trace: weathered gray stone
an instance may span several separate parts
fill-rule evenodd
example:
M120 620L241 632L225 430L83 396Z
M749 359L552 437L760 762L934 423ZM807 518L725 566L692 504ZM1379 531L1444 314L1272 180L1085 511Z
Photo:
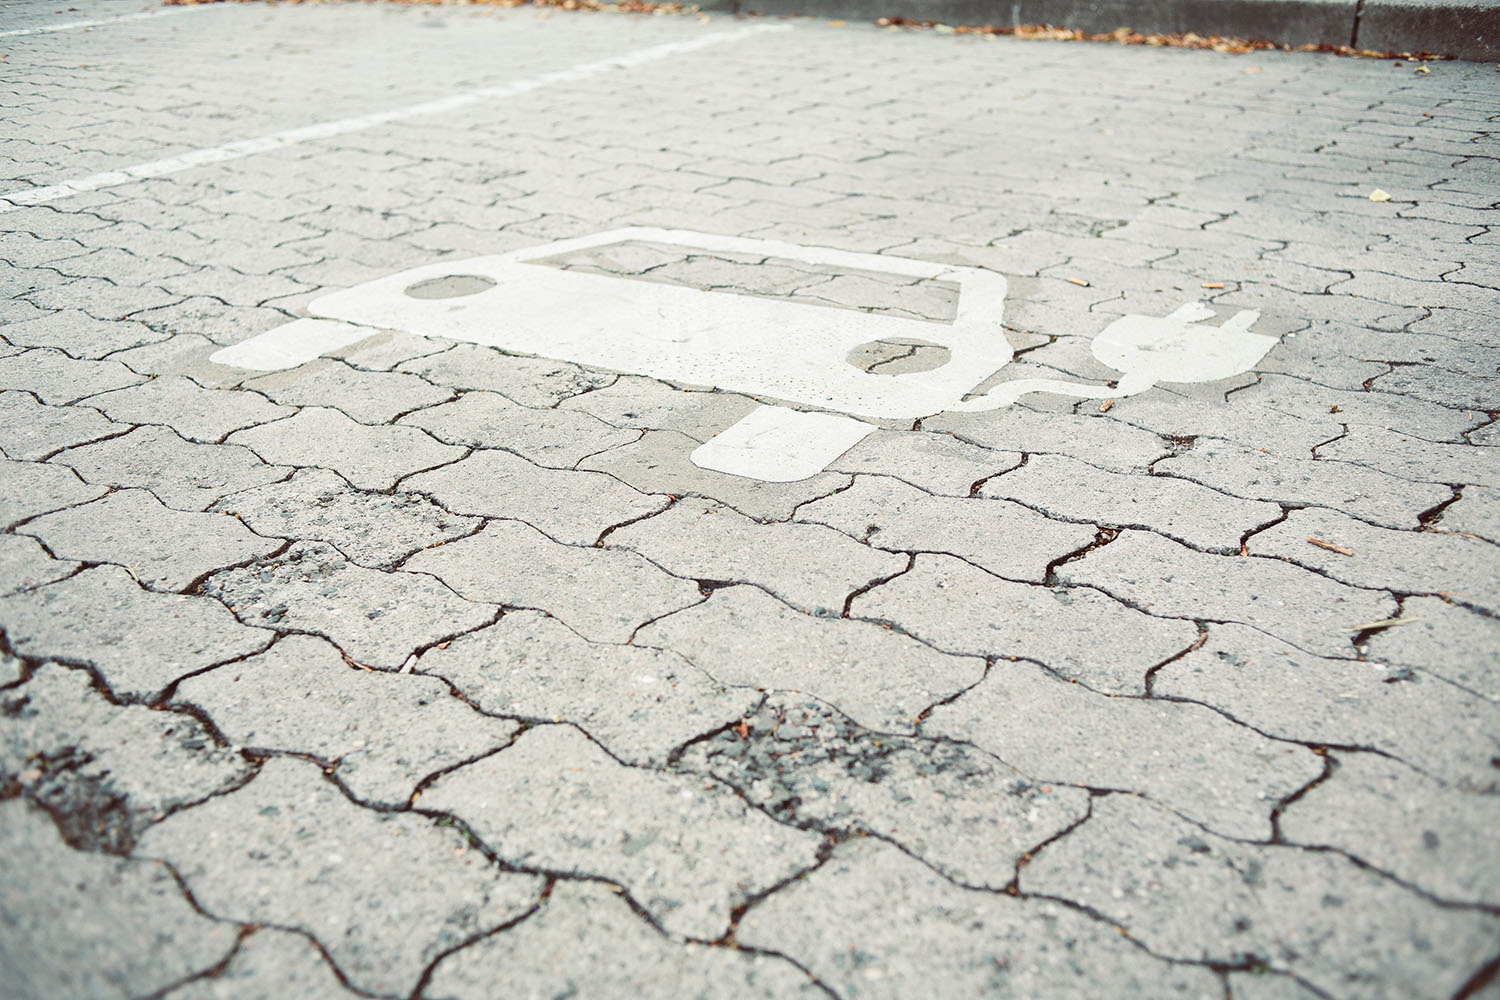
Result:
M953 702L936 707L921 728L921 734L967 740L1038 781L1072 784L1140 793L1231 836L1264 838L1270 835L1270 814L1276 803L1321 773L1320 759L1302 747L1274 742L1200 705L1100 695L1055 679L1031 663L998 663L980 684Z
M974 748L958 743L897 736L864 730L820 702L775 694L739 727L691 745L676 766L691 771L710 774L737 789L746 799L787 824L846 837L870 834L891 840L962 884L1001 890L1011 883L1023 855L1088 815L1088 796L1084 789L1041 785Z
M1313 572L1273 560L1197 553L1154 533L1126 530L1114 540L1057 569L1058 578L1065 583L1094 587L1156 616L1248 624L1309 651L1328 656L1347 655L1359 626L1392 617L1397 608L1393 597L1383 592L1346 587Z
M1461 440L1461 433L1473 424L1462 411L1412 398L1362 390L1339 390L1303 377L1263 374L1256 385L1236 392L1232 398L1235 403L1255 401L1268 408L1323 422L1333 428L1324 441L1343 433L1345 425L1400 429L1434 441ZM1348 353L1350 339L1391 336L1357 328L1342 328L1334 337L1343 352ZM1396 339L1401 343L1409 341L1413 335L1401 333ZM1299 334L1295 342L1300 343L1306 334ZM1268 441L1264 445L1275 449L1274 443Z
M521 405L539 408L552 408L561 401L611 383L617 375L592 371L564 362L508 355L487 347L470 344L460 344L445 352L402 363L397 370L418 374L436 384L463 390L488 390L501 393Z
M1403 624L1382 629L1369 639L1365 649L1370 659L1423 670L1500 703L1500 620L1438 597L1407 598L1402 605Z
M214 509L236 516L262 536L325 541L335 546L355 564L387 570L415 552L471 534L482 523L480 519L450 513L424 498L408 493L382 494L354 490L339 474L325 469L302 469L286 480L225 497Z
M311 939L301 934L261 926L241 940L233 957L223 969L205 977L193 980L163 995L166 1000L320 1000L333 997L353 999L358 996L343 985Z
M446 508L463 513L521 520L560 542L591 546L608 527L657 512L669 503L668 497L647 495L609 477L593 473L542 468L506 451L481 450L451 466L413 477L402 483L402 489L431 495Z
M0 596L13 594L59 580L72 574L79 566L78 562L56 559L49 555L35 539L26 536L0 535Z
M1247 544L1250 554L1276 557L1314 570L1351 585L1395 591L1451 594L1468 603L1493 610L1500 609L1500 549L1485 541L1442 532L1393 530L1373 526L1333 511L1315 508L1292 511L1285 521L1253 536ZM1334 544L1355 554L1350 555L1315 544L1308 539Z
M0 695L0 775L14 781L24 793L53 812L66 838L77 848L128 855L137 834L163 815L233 786L249 775L249 765L238 754L218 745L202 724L190 715L113 704L91 687L88 673L44 663L27 682Z
M569 722L579 726L619 758L634 763L662 763L679 745L741 717L757 700L755 693L727 689L675 653L620 644L590 643L559 622L534 611L508 612L498 623L423 652L416 672L441 676L485 712L539 722Z
M800 962L839 996L884 1000L921 996L1077 997L1082 1000L1129 997L1211 998L1223 987L1208 970L1168 964L1133 946L1110 926L1057 903L960 888L895 847L873 839L856 839L837 848L832 858L809 876L780 890L754 908L741 920L735 939L745 946L774 949Z
M310 406L288 419L236 432L229 443L243 445L269 461L294 466L318 466L336 471L357 488L388 492L404 476L453 462L464 455L464 449L439 443L413 427L373 427L355 422L337 410Z
M938 552L960 557L1006 579L1040 583L1046 577L1048 564L1091 543L1095 537L1095 526L1059 523L1023 506L1003 500L935 496L888 477L859 476L850 488L799 508L796 519L826 524L881 549L914 552Z
M1158 462L1152 467L1156 472L1187 479L1235 496L1278 503L1327 507L1386 527L1409 528L1418 526L1420 515L1451 496L1450 491L1441 486L1409 482L1370 468L1347 463L1275 456L1209 439L1195 444L1189 451Z
M688 457L699 443L682 433L670 430L646 431L639 440L583 460L579 468L603 472L646 493L676 496L691 495L720 501L748 516L761 520L787 520L801 504L846 486L851 481L848 476L827 472L789 483L766 482L699 468Z
M18 389L33 393L44 403L50 405L69 404L97 393L139 383L144 379L117 361L75 360L58 351L47 349L36 349L0 359L0 390Z
M1500 732L1500 705L1436 678L1373 661L1318 657L1244 625L1212 625L1202 646L1167 664L1154 674L1152 692L1158 696L1203 702L1268 735L1304 743L1372 748L1444 778L1482 784L1493 779L1496 734Z
M982 659L941 653L919 642L870 623L815 617L795 611L756 588L741 585L718 589L707 602L652 623L637 634L637 643L677 650L721 683L771 690L799 691L829 703L867 728L911 733L917 717L927 708L978 681L985 671Z
M116 696L153 698L182 675L265 649L273 636L266 631L242 626L220 602L205 597L157 594L142 590L124 568L101 565L45 587L0 599L0 621L15 651L39 659L51 658L88 665L98 671Z
M1500 545L1500 490L1476 486L1462 488L1460 498L1444 509L1433 524L1434 529L1475 535Z
M1332 775L1289 806L1279 819L1283 837L1296 844L1334 846L1442 899L1495 906L1500 897L1500 845L1492 833L1500 824L1500 800L1494 779L1485 786L1446 784L1374 754L1338 753Z
M620 376L613 384L561 401L559 410L587 413L616 427L643 430L672 430L701 443L730 426L760 405L750 397L726 392L682 389L656 380L635 376Z
M1033 658L1060 675L1105 693L1144 694L1147 671L1197 642L1198 632L1194 624L1147 616L1091 588L1050 588L1002 580L954 557L918 555L911 571L855 597L850 606L850 616L887 622L944 650L985 656Z
M430 775L507 744L519 728L515 723L483 716L451 694L447 686L434 677L359 670L347 664L338 650L321 638L289 635L262 654L187 679L177 689L173 700L189 703L204 711L228 740L241 747L308 755L329 763L330 772L361 801L392 808L405 807L418 783Z
M1239 843L1207 832L1142 799L1114 794L1094 803L1094 815L1080 829L1048 846L1021 873L1021 890L1068 898L1112 920L1158 955L1185 960L1264 964L1273 970L1293 972L1327 994L1380 998L1448 998L1493 951L1500 921L1479 912L1446 909L1335 853Z
M607 887L593 882L559 882L538 913L511 929L485 939L439 961L425 995L475 999L491 997L498 981L516 996L601 997L626 993L642 997L701 997L718 996L770 1000L823 995L806 974L784 960L728 947L713 947L693 942L679 943L662 936Z
M49 406L41 404L27 392L19 390L2 390L0 394L0 449L11 459L40 460L64 448L122 433L129 429L128 425L119 425L110 421L97 411L85 406Z
M996 450L1029 454L1052 453L1068 455L1114 471L1141 472L1170 451L1167 443L1157 435L1101 416L1042 412L1023 405L1014 405L998 413L944 414L922 420L923 430L951 433L961 440Z
M407 995L414 990L425 967L440 954L520 916L536 903L543 883L537 877L500 871L469 845L458 831L442 827L422 815L364 810L349 802L312 762L273 757L254 780L238 791L176 814L144 833L136 853L171 861L204 911L226 919L300 930L317 938L354 987L370 992Z
M197 333L177 332L167 340L119 352L109 359L124 364L134 371L143 375L182 375L205 387L224 388L236 386L255 373L245 369L213 363L208 358L222 348L219 344Z
M979 496L1015 500L1053 517L1114 527L1144 528L1155 531L1199 549L1224 553L1238 552L1243 535L1280 517L1283 510L1276 504L1238 499L1188 481L1165 476L1143 476L1112 473L1062 455L1037 455L1024 466L986 481Z
M949 434L883 430L875 431L830 464L830 470L852 474L875 474L891 476L934 493L959 497L971 496L973 486L987 478L1014 468L1022 462L1022 456L1018 452L997 451L967 443Z
M394 372L373 372L356 369L341 361L320 358L294 368L254 378L244 383L244 388L255 390L281 405L329 407L362 424L385 424L412 410L435 405L453 398L453 391L436 386L414 375Z
M249 565L215 574L201 585L201 592L221 599L243 621L285 633L311 633L324 636L361 665L396 670L421 648L495 621L499 608L462 599L433 577L420 574L374 570L352 564L338 550L323 542L297 542L284 552Z
M236 519L218 514L178 512L162 505L148 490L128 489L114 492L98 500L31 520L20 530L38 538L57 556L125 566L137 580L151 589L179 591L213 570L255 559L281 546L280 541L256 536Z
M532 608L548 612L589 640L626 643L641 624L698 602L703 598L694 582L672 576L632 552L561 544L520 521L495 521L473 536L415 554L402 568L436 576L466 599L513 607Z
M257 393L228 389L209 389L181 375L164 375L138 385L93 396L87 400L87 405L98 408L114 420L139 424L166 424L187 440L215 444L233 431L288 416L293 412L290 408L276 405Z
M496 392L468 392L451 402L404 416L399 423L427 429L439 441L471 447L500 449L516 453L535 464L549 468L571 469L586 457L636 440L640 435L637 431L614 427L585 413L522 406Z
M760 523L722 505L687 497L659 515L624 526L608 535L607 544L636 550L678 576L704 580L756 584L802 609L819 613L840 612L848 595L905 568L906 558L855 542L844 534L821 525L788 523Z
M1147 430L1164 438L1185 439L1217 439L1232 442L1244 448L1292 458L1309 457L1314 447L1342 433L1345 426L1325 407L1319 412L1292 411L1275 405L1273 399L1246 398L1238 391L1225 402L1221 391L1215 400L1194 399L1172 391L1152 391L1118 400L1108 412L1109 419Z
M1477 376L1471 373L1452 371L1429 365L1402 365L1375 379L1372 388L1381 392L1412 396L1444 405L1486 411L1500 409L1500 378Z
M733 908L814 863L821 836L777 824L717 782L620 765L571 726L545 726L530 729L506 750L442 776L421 795L422 808L447 811L463 819L485 845L512 864L617 881L669 933L714 941L726 933Z
M325 352L324 357L340 360L357 369L368 371L391 371L403 362L440 353L453 346L453 342L438 338L430 338L407 333L386 331L378 333L344 347Z
M54 461L72 467L90 484L148 489L168 506L181 510L202 511L227 494L287 477L288 469L266 464L254 452L242 447L198 444L185 441L170 429L159 427L140 427L129 433L94 444L71 448L57 455Z
M68 309L24 322L7 324L5 331L6 339L19 346L54 348L78 359L99 359L112 352L137 347L165 339L167 334L159 333L140 323L126 321L104 322L78 310Z
M6 875L0 882L0 964L5 968L5 994L18 998L85 997L113 1000L149 995L228 956L237 939L237 927L208 920L193 908L166 867L158 863L76 852L66 846L49 818L18 800L0 802L0 857L5 857Z
M24 664L19 658L6 653L0 652L0 688L7 688L18 683L23 679L24 671Z
M1318 449L1320 459L1376 469L1398 479L1416 483L1468 484L1500 488L1500 449L1464 444L1446 444L1429 441L1383 428L1353 427L1347 435Z
M1236 1000L1322 1000L1323 995L1300 983L1289 974L1272 972L1264 967L1257 967L1249 973L1231 973L1226 978L1231 996Z
M85 484L72 469L62 466L0 459L0 528L8 527L24 519L96 498L104 492L102 488Z

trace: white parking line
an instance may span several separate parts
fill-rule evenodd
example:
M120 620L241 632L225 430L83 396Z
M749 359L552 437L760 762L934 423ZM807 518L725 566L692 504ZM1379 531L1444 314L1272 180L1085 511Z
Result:
M716 32L687 41L669 43L490 88L481 89L395 109L306 126L99 173L46 186L0 193L0 212L62 199L85 192L182 171L197 166L223 162L299 143L355 132L394 122L458 109L481 101L512 96L666 58L670 56L735 41L766 32L789 30L791 25L756 25L736 30Z
M152 18L204 9L216 5L185 5L108 18L72 21L27 28L0 31L0 38L32 35L103 26L118 23Z

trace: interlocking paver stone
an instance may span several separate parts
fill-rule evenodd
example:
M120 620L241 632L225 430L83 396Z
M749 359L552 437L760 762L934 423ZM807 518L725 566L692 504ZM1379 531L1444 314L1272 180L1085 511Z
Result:
M503 858L520 865L617 881L668 932L710 941L726 933L733 907L815 863L820 836L778 824L749 807L727 787L687 775L669 774L619 765L572 726L543 726L526 731L509 749L440 777L421 797L423 808L449 811L466 821L483 843Z
M670 502L666 496L649 495L601 474L542 468L507 452L484 449L448 467L412 477L402 482L402 489L428 494L450 511L519 520L563 543L591 546L607 528L659 511Z
M290 418L236 432L230 438L230 443L245 446L270 462L303 467L314 466L334 470L359 489L388 492L403 476L453 462L465 455L465 449L439 443L416 428L389 426L371 426L355 422L338 410L309 406Z
M16 593L59 580L72 574L80 566L77 562L53 558L35 539L14 535L0 535L0 596Z
M1359 468L1374 468L1398 480L1421 483L1469 484L1500 488L1500 449L1433 442L1383 428L1362 426L1351 428L1347 435L1318 449L1318 456L1326 460L1352 464Z
M280 406L253 392L206 388L182 375L163 375L138 385L89 397L86 404L100 410L112 419L126 423L167 425L188 440L206 443L218 442L233 431L289 416L293 410Z
M148 489L167 506L186 511L203 511L226 494L285 478L290 470L265 463L248 448L198 444L186 441L170 429L159 427L139 427L129 433L93 444L70 448L58 454L53 461L73 467L86 482L99 485Z
M360 800L388 807L403 807L422 778L507 744L519 728L515 723L483 716L455 697L441 681L433 677L359 670L347 664L337 649L324 640L307 636L287 636L264 653L190 678L178 686L173 699L202 709L229 741L241 747L305 754L330 763L331 773Z
M1105 418L1038 411L1022 406L1013 406L1001 412L998 419L992 414L945 414L922 421L924 430L951 433L961 440L996 450L1029 454L1047 453L1068 455L1113 471L1138 473L1170 452L1167 443L1158 435Z
M588 642L568 627L535 611L508 612L498 623L422 653L415 670L442 677L485 712L541 722L570 722L580 727L619 758L631 762L663 762L672 751L693 738L738 719L758 700L753 693L725 688L676 653L619 644Z
M1158 955L1196 961L1251 962L1293 972L1327 994L1369 997L1449 997L1491 953L1500 925L1493 916L1471 911L1446 909L1337 854L1290 847L1243 844L1207 832L1142 799L1113 795L1094 803L1093 816L1075 833L1049 846L1021 872L1021 889L1074 899L1115 922Z
M1472 486L1463 488L1458 499L1443 510L1434 523L1435 529L1475 535L1500 545L1500 490L1484 487Z
M748 397L724 392L681 389L652 379L624 375L609 385L563 400L558 407L560 411L588 413L618 428L646 430L671 430L700 442L705 441L742 418L758 405Z
M458 834L419 814L366 811L349 802L313 763L278 757L267 762L254 780L236 792L174 815L147 831L138 845L138 855L166 859L181 875L201 908L221 918L302 930L320 942L353 986L364 991L404 995L413 991L424 968L441 953L520 916L534 905L542 886L539 878L498 870ZM365 894L379 886L382 902L371 907Z
M1208 998L1223 987L1207 970L1168 964L1133 946L1111 927L1057 903L960 888L895 847L873 839L856 839L837 848L832 858L807 878L792 884L753 908L742 920L735 938L746 946L775 949L800 962L839 995L885 1000L923 994L950 995L1074 996L1094 1000L1122 996Z
M373 570L351 563L336 548L322 542L297 542L285 551L246 566L217 573L202 583L200 590L221 600L243 621L285 633L312 633L329 639L361 665L390 669L401 668L412 655L425 646L493 622L499 608L463 599L433 577L422 574Z
M40 460L64 448L122 433L130 429L129 425L114 424L96 410L83 406L50 406L40 403L28 392L17 390L2 390L0 394L0 449L12 460Z
M385 424L412 410L445 402L453 397L452 391L440 388L414 375L391 372L362 371L337 360L317 359L292 369L255 378L244 383L244 387L263 394L277 404L332 407L356 421L366 424Z
M523 406L496 392L467 392L455 401L404 416L399 423L424 428L440 441L471 447L501 449L514 452L539 466L570 470L586 457L637 440L639 432L614 427L590 415L560 409L552 410Z
M391 568L416 551L471 534L483 523L480 519L451 513L420 496L402 493L391 494L369 493L354 489L337 473L324 469L302 469L285 481L240 492L224 498L214 509L233 514L262 536L325 541L337 547L353 563L379 569Z
M829 467L834 471L852 474L875 474L892 476L934 493L960 497L970 496L975 485L991 476L1010 470L1020 464L1022 457L1018 452L998 451L973 445L946 434L877 430L832 462Z
M310 1000L320 997L352 998L358 996L343 985L311 939L293 932L261 927L240 941L239 948L224 968L202 978L193 980L163 995L169 1000L269 1000L274 997L283 1000Z
M1095 526L1057 522L1011 501L935 496L887 477L859 476L850 488L798 509L796 519L826 524L878 548L897 551L944 553L962 558L1006 579L1041 583L1051 562L1088 545L1096 536Z
M124 998L148 995L222 960L234 946L238 931L233 925L213 922L194 910L168 869L160 863L76 852L63 842L50 818L17 799L0 803L0 857L5 857L6 877L0 880L0 906L7 918L0 926L0 963L4 964L7 993L17 997L71 997Z
M1500 701L1500 623L1491 617L1436 596L1405 599L1402 606L1402 624L1384 629L1373 635L1367 645L1367 654L1375 660L1424 670L1492 700Z
M567 399L611 383L618 376L588 370L563 362L507 355L493 349L476 345L460 344L445 352L408 361L398 366L399 371L414 373L432 382L462 390L488 390L501 393L520 405L541 408L550 408Z
M51 405L69 404L96 393L139 383L144 379L117 361L75 360L56 350L36 349L0 359L0 390L20 389L34 393L42 402Z
M98 671L116 696L150 698L187 673L265 649L273 635L263 630L241 626L221 602L204 597L160 594L144 591L121 566L99 566L45 587L0 599L0 621L14 650L25 655L85 664Z
M545 610L588 640L626 643L641 624L703 600L696 583L670 575L630 551L559 544L522 521L495 521L473 536L415 554L402 568L436 576L465 598L499 605Z
M7 340L19 346L53 348L77 359L99 359L115 351L124 350L163 340L168 335L153 331L145 325L134 322L104 322L78 310L66 309L26 322L7 324L4 335Z
M31 520L21 530L40 539L56 556L125 566L137 580L151 589L180 591L212 571L260 557L280 547L282 542L257 536L233 518L217 514L179 512L165 506L146 490L128 489L115 491L100 499Z
M642 997L734 996L749 999L823 996L810 977L787 961L734 948L675 942L661 935L608 888L595 882L559 882L538 913L503 933L489 937L439 961L424 995L476 1000L490 996L496 982L503 981L518 996L606 996L623 992Z

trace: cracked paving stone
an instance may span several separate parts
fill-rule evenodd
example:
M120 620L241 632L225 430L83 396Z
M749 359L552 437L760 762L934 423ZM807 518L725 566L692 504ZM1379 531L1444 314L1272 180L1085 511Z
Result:
M492 997L498 982L517 997L697 997L778 998L826 996L802 971L779 957L668 939L633 912L625 901L608 887L588 882L559 882L538 912L518 925L440 960L422 996L482 1000Z
M830 463L830 470L841 473L891 476L931 492L948 496L969 497L978 481L1015 468L1023 461L1021 453L992 450L967 443L949 434L886 430L882 429L874 432Z
M1388 593L1345 586L1317 573L1275 560L1199 553L1154 533L1126 530L1111 542L1057 568L1058 579L1065 584L1092 586L1155 616L1245 623L1321 656L1349 655L1356 626L1393 617L1398 606Z
M1433 442L1377 427L1352 427L1347 435L1318 448L1318 458L1363 469L1368 466L1407 484L1404 489L1411 491L1417 483L1465 484L1500 488L1500 449L1466 444L1449 444Z
M56 456L52 461L72 467L90 484L149 489L163 504L179 510L203 511L224 495L287 477L289 469L266 464L251 450L233 445L209 445L187 442L170 429L160 427L139 427L126 434L97 443L70 448Z
M283 633L310 633L328 638L359 665L396 670L423 647L491 623L499 612L497 607L464 600L431 576L369 569L349 562L338 550L323 542L296 542L283 553L211 576L199 587L202 593L221 599L243 621Z
M1203 702L1270 736L1312 744L1373 748L1447 779L1482 784L1500 777L1491 760L1500 750L1500 705L1439 679L1372 661L1318 657L1244 625L1211 625L1203 645L1155 672L1152 690L1155 696Z
M1232 396L1233 404L1226 405L1222 386L1210 382L1215 387L1214 398L1207 400L1189 398L1164 390L1143 393L1118 400L1109 413L1109 419L1147 430L1164 437L1178 438L1223 439L1245 448L1288 457L1309 457L1314 447L1342 433L1344 428L1338 417L1329 413L1327 405L1311 412L1290 412L1279 396L1262 402L1238 392ZM1183 385L1176 388L1187 390L1192 387Z
M675 431L700 443L732 425L760 405L750 397L726 392L682 389L656 380L638 376L621 376L612 384L563 401L559 406L560 410L587 413L613 426L626 429Z
M839 996L876 1000L929 996L1067 997L1088 1000L1140 997L1215 1000L1223 995L1222 983L1207 969L1165 963L1138 948L1107 925L1058 903L961 888L895 847L874 839L856 839L837 848L829 861L804 878L780 890L745 914L735 936L742 946L776 950L801 963Z
M367 371L391 371L404 362L440 353L452 347L453 341L398 332L379 332L347 346L325 352L324 357L344 361L354 368Z
M173 701L189 703L204 711L230 742L256 750L302 754L329 762L330 772L358 799L385 808L404 808L422 778L508 744L518 730L518 724L481 715L451 694L447 686L435 677L358 670L349 666L336 648L321 638L291 635L259 655L188 678L176 690Z
M250 767L235 751L217 745L203 725L191 715L113 704L92 688L88 673L44 663L26 683L0 694L0 782L13 779L23 793L49 810L60 824L64 837L76 848L125 855L143 829L169 812L232 787L249 775Z
M145 379L117 361L76 360L51 349L36 349L0 359L0 389L8 390L17 389L32 392L46 405L65 405L104 391L140 383Z
M639 432L617 428L587 414L561 410L538 409L522 406L495 392L469 392L451 402L402 417L399 423L423 428L439 440L468 447L505 449L538 465L556 469L570 469L586 457L637 440Z
M1024 506L1005 500L932 496L910 485L884 477L860 476L849 489L799 508L796 519L826 524L883 550L937 552L960 557L1006 579L1042 583L1050 563L1089 544L1096 536L1095 526L1056 522Z
M17 346L53 348L79 359L98 359L115 351L130 349L166 339L168 334L155 332L143 324L129 321L104 322L77 310L69 309L24 322L7 324L4 337Z
M650 624L635 637L639 644L676 650L721 683L767 690L799 691L829 703L867 728L911 733L917 717L930 706L979 681L986 667L982 658L946 654L876 624L812 616L793 610L755 587L740 585L717 589L708 601Z
M1493 833L1500 825L1500 768L1495 769L1487 788L1447 785L1375 754L1334 753L1335 767L1332 776L1289 805L1280 818L1282 835L1295 844L1333 846L1442 899L1495 906L1500 902L1500 842Z
M216 509L236 516L261 536L323 541L333 544L354 563L376 569L390 569L413 553L471 534L482 523L480 519L450 513L423 497L400 493L389 495L363 492L352 488L338 473L323 469L301 469L287 480L224 497Z
M240 790L177 813L145 832L136 854L170 861L204 911L223 919L300 930L318 939L353 986L367 992L407 995L414 990L424 969L439 955L522 915L536 903L542 887L541 878L498 870L458 832L419 814L362 809L348 800L314 763L275 757L264 764L259 775Z
M453 398L453 392L406 373L363 371L336 360L320 358L289 370L276 372L249 380L242 387L264 394L277 404L288 406L313 406L334 408L355 421L364 424L385 424L412 410L445 402Z
M568 722L578 725L620 759L633 763L660 763L685 742L743 716L758 699L755 693L724 688L677 653L626 645L589 642L563 624L537 611L507 612L498 623L423 652L415 671L444 678L484 712L537 721Z
M242 940L233 957L221 971L189 982L164 994L162 1000L319 1000L332 997L350 1000L358 996L344 987L317 947L308 937L293 932L261 927Z
M61 449L92 441L128 430L129 426L114 423L95 410L84 406L51 406L38 403L29 393L18 390L0 390L0 450L13 460L39 460Z
M669 933L713 941L724 935L735 907L815 863L821 836L784 826L746 805L733 791L717 782L621 765L572 726L543 726L528 730L508 749L439 777L421 796L421 808L448 811L465 821L485 845L511 864L617 882Z
M1450 997L1474 970L1491 956L1500 928L1497 918L1479 912L1444 908L1335 853L1310 851L1293 846L1243 844L1207 832L1142 799L1112 794L1093 804L1093 816L1079 829L1046 847L1021 873L1021 890L1072 900L1103 915L1157 954L1189 961L1250 962L1293 973L1328 995L1410 1000Z
M60 580L72 574L81 564L72 561L56 559L49 555L36 540L27 536L0 535L0 596L7 596Z
M236 519L219 514L179 512L162 505L149 491L125 488L91 502L31 520L20 531L39 538L56 556L94 562L108 562L126 567L137 580L150 589L180 591L212 571L260 557L281 546L279 541L256 536Z
M83 997L120 1000L152 994L226 957L239 936L237 927L209 920L194 909L167 868L159 863L78 852L68 847L47 815L15 799L0 803L0 857L5 858L6 874L0 885L0 967L5 968L5 995L20 998Z
M1155 434L1103 417L1044 412L1017 405L1006 408L999 414L942 414L922 420L923 430L951 433L963 441L1004 452L1064 454L1117 472L1141 472L1170 450L1162 438Z
M1406 598L1402 607L1403 624L1382 629L1371 637L1365 648L1369 658L1391 664L1424 670L1500 704L1500 622L1492 616L1451 603L1440 597Z
M404 564L404 570L433 574L466 599L511 607L544 610L591 641L626 643L640 625L703 600L697 584L670 575L631 551L559 544L521 521L493 521L475 535L418 553Z
M1327 509L1293 510L1284 521L1250 538L1246 546L1251 555L1276 557L1355 586L1395 591L1450 594L1465 602L1495 612L1500 611L1500 549L1488 542L1447 533L1406 531L1379 528ZM1354 553L1349 555L1319 546L1308 539L1335 544Z
M952 653L1034 659L1062 676L1106 693L1143 694L1147 671L1193 644L1199 635L1193 623L1151 617L1090 588L1049 588L1003 580L957 558L918 554L911 571L855 597L850 606L850 616L887 622Z
M507 452L484 450L476 452L455 464L410 478L402 483L402 490L428 494L450 511L523 521L562 543L591 546L608 527L655 513L670 503L666 496L648 495L599 473L546 469Z
M1155 463L1154 471L1180 477L1237 497L1281 503L1326 507L1390 528L1416 528L1421 514L1451 497L1451 491L1441 485L1412 483L1371 468L1349 463L1275 456L1224 442L1210 441L1197 442L1190 450Z
M733 787L750 802L790 825L848 836L878 836L894 842L959 883L1002 891L1012 880L1022 855L1086 817L1089 797L1084 789L1043 785L965 744L878 734L861 728L821 703L774 695L755 714L744 719L745 730L728 730L689 747L676 766L684 770L710 774Z
M635 550L678 576L704 580L754 584L803 609L821 614L839 614L848 595L905 569L908 559L854 541L844 534L821 525L790 523L760 523L722 505L687 497L664 512L611 532L606 544Z
M613 374L593 371L565 362L503 354L494 349L478 345L461 344L445 352L409 361L398 366L399 371L417 374L433 383L461 390L490 390L506 396L520 405L537 408L552 408L562 401L611 383L619 376Z
M1412 396L1446 406L1486 410L1500 409L1500 378L1479 376L1468 373L1455 372L1429 365L1402 365L1376 379L1373 386L1379 392Z
M1225 977L1233 1000L1324 1000L1326 994L1315 992L1287 974L1276 974L1262 967L1256 967L1247 973L1231 972Z
M637 441L585 459L580 463L579 468L606 473L644 492L676 496L691 495L720 501L748 516L761 520L787 520L799 505L847 486L850 481L848 476L827 472L789 483L767 482L699 468L688 457L698 444L694 439L676 431L646 431Z
M222 346L197 333L177 333L167 340L120 352L109 359L119 361L143 375L182 375L207 388L227 388L236 386L255 373L245 369L213 363L209 359Z
M114 420L140 424L166 424L186 439L202 443L216 443L233 431L279 419L292 413L292 408L276 405L257 393L236 390L204 388L189 378L178 375L163 375L138 385L89 397L87 405L97 408Z
M969 741L1036 780L1142 793L1231 836L1264 838L1271 834L1270 815L1275 804L1321 774L1321 760L1305 748L1273 741L1200 705L1101 695L1051 677L1040 668L1022 661L997 663L981 683L952 702L937 706L921 727L921 735Z
M196 596L158 594L143 590L121 566L98 566L46 587L0 599L0 621L16 653L40 659L51 658L86 665L98 671L115 696L150 699L183 675L209 666L263 650L274 636L268 631L242 626L220 602Z
M334 470L359 489L390 491L400 479L415 472L450 463L464 455L465 449L439 443L418 429L394 426L371 426L359 423L336 409L309 406L287 419L235 432L228 442L245 446L269 461L294 466L313 466Z
M1195 548L1222 553L1238 553L1242 536L1279 518L1283 512L1277 504L1239 499L1180 478L1114 474L1063 455L1036 455L1026 465L985 482L978 496L1016 501L1054 517L1097 524L1112 528L1129 527L1153 530Z
M1444 509L1432 526L1433 529L1475 535L1500 545L1500 490L1473 486L1463 488L1459 499Z

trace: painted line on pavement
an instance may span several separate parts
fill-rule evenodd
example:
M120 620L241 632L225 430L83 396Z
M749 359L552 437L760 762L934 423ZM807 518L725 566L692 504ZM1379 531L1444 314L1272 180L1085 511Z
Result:
M86 192L183 171L193 167L224 162L304 142L365 130L389 123L450 111L486 100L509 97L634 66L768 32L791 30L791 25L758 25L729 31L716 32L687 41L669 43L489 88L485 88L395 109L297 128L99 173L51 185L0 193L0 212L62 199Z
M202 4L169 7L161 9L107 18L73 21L27 28L0 31L0 38L32 35L104 26L119 23L154 18L168 15L184 13L207 8L215 5Z

